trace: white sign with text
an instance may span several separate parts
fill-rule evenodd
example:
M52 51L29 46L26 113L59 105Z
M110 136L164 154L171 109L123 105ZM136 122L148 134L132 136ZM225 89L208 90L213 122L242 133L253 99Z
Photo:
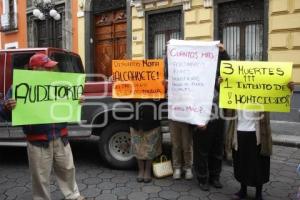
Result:
M168 118L175 121L179 121L197 125L205 125L208 123L211 113L213 99L214 93L214 89L218 59L218 53L219 53L217 45L219 41L208 42L196 41L170 40L167 48L168 68Z

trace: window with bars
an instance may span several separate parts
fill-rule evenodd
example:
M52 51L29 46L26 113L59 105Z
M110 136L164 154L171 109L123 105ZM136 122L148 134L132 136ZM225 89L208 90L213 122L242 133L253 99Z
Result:
M263 25L261 24L250 24L248 25L234 25L228 26L223 29L223 42L226 48L226 49L230 56L232 60L262 60L263 56Z
M230 56L234 60L263 60L263 25L258 23L254 24L243 25L230 25L223 28L223 42L226 49Z
M154 35L154 58L163 58L165 56L166 48L166 42L170 40L171 39L180 39L180 32L174 31L176 32L167 33L169 32L162 33L158 33Z
M219 19L218 24L219 28L219 37L223 42L226 49L230 56L234 60L263 60L264 56L263 48L264 34L264 1L260 0L248 0L244 1L231 1L219 4L218 9Z
M3 9L0 21L0 32L4 32L16 30L17 28L17 5L16 0L3 0L2 9Z
M182 37L181 22L181 10L174 10L176 11L162 12L164 13L152 14L148 15L148 57L151 58L163 58L165 55L167 42L171 39L181 39Z

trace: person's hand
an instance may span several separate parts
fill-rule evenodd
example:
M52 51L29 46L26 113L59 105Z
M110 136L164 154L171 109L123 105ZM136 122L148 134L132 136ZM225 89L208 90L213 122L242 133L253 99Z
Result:
M162 84L166 89L168 86L168 82L165 78L163 81L162 79Z
M207 129L207 125L197 125L197 129L202 130L203 131Z
M225 50L224 45L222 43L218 43L220 44L217 44L217 48L218 47L220 52L224 52Z
M220 85L223 81L223 79L220 75L218 78L218 85Z
M83 104L85 101L85 96L83 95L81 96L80 96L79 100L79 104Z
M166 96L167 99L168 89L168 80L164 79L162 82L163 85L165 90Z
M295 83L291 81L290 81L287 86L288 86L288 87L291 91L292 93L294 91Z
M8 111L9 111L13 110L16 106L16 101L13 99L9 99L5 101L4 102L4 109Z

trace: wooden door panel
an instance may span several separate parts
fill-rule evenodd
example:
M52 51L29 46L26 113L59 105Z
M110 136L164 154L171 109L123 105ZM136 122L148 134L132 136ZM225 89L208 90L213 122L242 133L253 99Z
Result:
M127 26L126 23L117 23L119 24L114 24L114 28L115 36L122 37L126 37L127 34L126 33Z
M115 43L115 59L126 59L126 38L120 38L122 39L117 39Z
M99 75L110 76L111 74L111 61L113 57L113 51L112 42L106 41L98 44L97 43L96 50L96 54L97 56L95 57L96 61L95 73ZM99 77L97 80L103 80L103 79Z
M126 59L126 38L127 32L126 17L125 10L119 10L117 11L106 12L99 15L95 16L95 57L94 55L95 61L94 72L102 74L108 77L113 73L111 68L113 59Z

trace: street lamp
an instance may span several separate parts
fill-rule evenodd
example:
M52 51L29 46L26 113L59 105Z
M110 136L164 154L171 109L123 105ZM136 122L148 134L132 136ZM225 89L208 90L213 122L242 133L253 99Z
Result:
M35 8L33 11L33 15L41 20L45 20L47 17L51 17L55 20L59 20L61 19L61 15L55 10L55 4L50 0L34 0L34 4Z

